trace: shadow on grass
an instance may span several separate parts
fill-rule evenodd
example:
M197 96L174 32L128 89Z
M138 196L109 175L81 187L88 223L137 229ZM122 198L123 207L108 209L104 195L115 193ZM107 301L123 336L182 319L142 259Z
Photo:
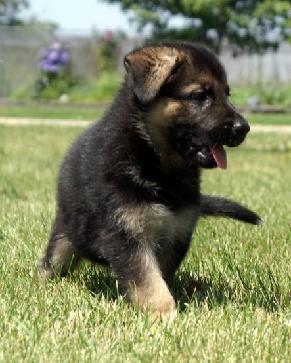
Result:
M287 306L288 304L288 296L282 293L278 287L270 284L261 277L256 281L250 281L248 286L242 284L232 287L226 279L220 279L219 283L213 283L210 279L204 278L194 278L189 272L180 271L176 275L172 284L171 289L181 312L185 312L192 303L199 308L206 303L210 309L223 305L233 303L239 306L250 305L263 309L269 312L274 312ZM70 277L73 281L86 287L92 296L98 296L103 295L109 301L116 301L125 292L120 288L116 279L107 268L92 266L89 265L80 271L81 275L74 274Z
M199 307L207 302L208 306L212 308L219 305L224 305L232 301L233 291L229 286L214 286L210 280L200 278L196 279L192 277L189 273L183 272L179 272L175 277L173 282L172 289L175 298L179 305L180 312L186 311L189 305L194 304Z
M113 301L117 300L119 296L123 293L119 286L117 281L108 268L104 267L87 264L87 266L79 271L81 275L79 276L75 275L71 275L72 279L79 284L85 285L91 295L95 296L104 295L108 301Z
M271 284L269 285L260 278L256 281L256 285L252 280L248 286L244 285L235 288L229 285L228 280L222 280L218 283L214 284L211 280L203 278L193 278L189 273L183 272L179 272L175 277L172 289L177 302L178 302L180 311L185 311L190 304L200 307L206 303L210 309L223 305L233 303L239 306L250 305L266 310L268 312L275 312L288 306L288 298L287 294L283 294L278 287Z

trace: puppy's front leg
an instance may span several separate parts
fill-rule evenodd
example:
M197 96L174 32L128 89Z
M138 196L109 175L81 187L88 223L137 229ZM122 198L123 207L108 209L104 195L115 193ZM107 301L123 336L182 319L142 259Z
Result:
M130 261L127 266L117 272L118 277L122 280L122 282L126 289L129 300L135 305L144 309L149 309L155 316L162 315L174 315L175 311L175 302L163 277L156 259L152 251L141 249L133 256L132 254Z
M129 281L128 292L131 301L136 305L146 309L148 308L156 314L162 314L160 315L170 314L175 311L175 302L164 279L163 278L155 257L153 256L151 252L145 251L140 257L140 269L142 272L138 281Z

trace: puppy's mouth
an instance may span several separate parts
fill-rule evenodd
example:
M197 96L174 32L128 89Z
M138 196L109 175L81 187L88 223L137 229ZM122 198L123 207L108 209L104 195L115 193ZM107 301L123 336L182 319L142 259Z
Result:
M237 147L243 142L250 127L247 127L239 133L232 130L216 129L211 132L206 133L203 130L195 129L189 125L183 125L172 129L172 134L171 134L173 146L185 159L189 167L214 168L227 169L227 154L224 147Z
M192 152L192 157L194 157L200 166L206 168L213 168L218 167L222 169L227 169L227 154L223 146L224 145L216 145L212 146L200 146L192 147L190 148Z

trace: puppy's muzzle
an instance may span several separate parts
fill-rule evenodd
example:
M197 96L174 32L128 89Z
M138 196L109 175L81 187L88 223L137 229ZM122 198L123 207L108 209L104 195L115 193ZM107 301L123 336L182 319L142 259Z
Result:
M223 129L221 133L221 143L228 146L233 147L240 145L244 140L247 134L250 130L250 127L246 120L241 117L239 118L226 120L223 126Z

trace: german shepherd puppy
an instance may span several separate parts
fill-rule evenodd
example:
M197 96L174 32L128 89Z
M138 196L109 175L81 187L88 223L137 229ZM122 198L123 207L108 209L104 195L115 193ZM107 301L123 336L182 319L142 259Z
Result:
M236 147L242 143L250 129L248 124L228 100L229 88L224 68L212 52L203 46L182 42L147 46L133 51L126 56L124 62L127 73L125 80L113 103L102 119L87 129L70 148L61 167L58 186L57 209L55 221L45 254L39 265L42 274L49 277L59 274L64 274L74 267L82 257L97 263L109 265L131 302L142 308L148 308L155 314L167 314L175 311L175 302L169 290L169 284L189 248L193 230L200 216L209 215L230 217L254 224L260 224L260 219L256 214L234 202L220 197L200 195L200 173L203 168L227 168L227 158L224 146Z

